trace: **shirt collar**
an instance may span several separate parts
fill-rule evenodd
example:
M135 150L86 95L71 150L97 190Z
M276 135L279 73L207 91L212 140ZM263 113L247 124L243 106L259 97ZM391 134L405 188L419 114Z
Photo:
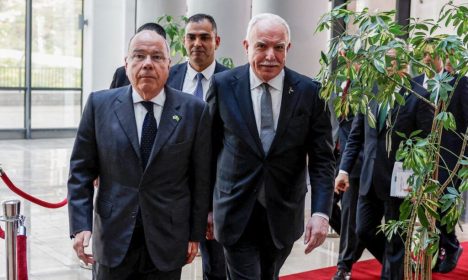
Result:
M216 65L216 60L212 60L214 61L206 68L202 71L201 72L203 75L205 79L209 80L214 73ZM196 78L196 74L199 73L194 69L191 67L189 60L187 63L187 72L186 74L189 80L193 80Z
M424 74L423 84L426 84L429 79L425 73ZM438 74L442 74L444 71L443 67L441 70L441 71L438 72Z
M283 89L284 75L285 77L284 69L282 69L280 73L275 77L266 83L269 85L269 86L281 92ZM264 83L264 81L259 78L255 73L250 65L249 70L250 88L251 90L256 88L260 86L260 85Z
M163 107L166 99L166 96L164 88L162 88L160 92L154 97L150 100L152 102L162 107ZM138 92L133 86L132 88L132 95L133 103L135 104L144 101L143 99Z

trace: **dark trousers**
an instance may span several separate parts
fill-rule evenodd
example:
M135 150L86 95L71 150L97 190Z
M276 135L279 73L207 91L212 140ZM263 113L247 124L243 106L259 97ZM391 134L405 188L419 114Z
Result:
M341 229L342 223L341 225L342 216L341 209L339 205L340 199L341 201L342 194L338 194L334 192L331 216L330 216L329 220L329 224L332 229L338 234L341 236Z
M399 208L403 200L398 198L389 197L384 200L378 198L374 191L374 186L372 186L368 194L364 196L360 195L358 199L357 220L357 233L360 240L374 255L382 264L382 268L381 279L396 280L403 279L404 244L402 237L398 234L394 234L390 242L379 229L383 216L386 222L390 220L399 220Z
M337 267L346 271L351 271L353 265L361 256L366 246L358 239L356 231L356 219L357 205L359 194L359 178L350 178L349 181L350 186L346 192L342 193L341 204L341 228L339 252Z
M258 202L255 206L245 230L238 241L234 244L230 246L225 246L224 249L226 260L228 279L233 280L243 279L244 280L269 280L278 279L280 270L292 248L293 244L283 248L279 249L274 245L271 235L265 210Z
M110 267L97 263L93 264L93 280L132 280L136 279L141 280L180 280L181 274L181 268L171 271L159 271L153 264L146 247L143 227L137 226L132 236L132 239L128 251L121 264L115 267Z
M203 276L204 280L226 280L226 269L224 253L222 245L215 240L206 240L200 243L200 250L202 258Z

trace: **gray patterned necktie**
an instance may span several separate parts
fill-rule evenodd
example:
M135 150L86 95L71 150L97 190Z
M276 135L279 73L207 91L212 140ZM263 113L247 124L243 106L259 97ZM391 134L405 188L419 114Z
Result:
M272 102L271 95L269 91L269 85L266 83L262 83L263 91L261 98L261 122L260 137L265 154L267 154L269 150L275 135L274 122L273 117L272 106Z

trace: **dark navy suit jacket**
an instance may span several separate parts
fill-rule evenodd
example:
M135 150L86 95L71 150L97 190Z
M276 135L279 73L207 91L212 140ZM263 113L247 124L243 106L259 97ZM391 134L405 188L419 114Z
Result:
M458 161L458 157L460 154L462 146L462 139L460 135L466 133L468 122L468 78L464 76L460 78L460 79L454 91L450 95L450 101L447 111L452 113L455 119L456 125L456 129L455 133L451 131L444 130L442 134L441 146L444 147L440 150L441 158L439 163L441 167L439 170L439 182L444 183L448 178L449 174L447 170L453 171ZM456 179L452 181L451 185L456 187L460 184L460 180ZM453 86L458 76L455 76L451 83L452 87ZM464 157L468 157L468 149L465 149Z
M154 146L145 169L142 168L138 136L135 118L131 86L127 86L93 93L89 97L78 130L70 162L70 174L68 183L69 219L71 235L87 230L93 233L93 253L96 261L105 266L114 267L121 263L129 247L137 216L137 212L140 211L145 233L147 250L154 264L159 270L168 271L180 268L185 264L188 245L188 241L200 241L204 239L208 212L210 184L211 120L207 104L193 96L165 86L166 99L162 113ZM100 177L100 183L94 205L94 194L93 179Z
M320 212L330 215L332 203L334 172L335 164L331 131L330 114L325 102L319 98L320 85L309 78L286 68L280 113L275 137L267 154L264 153L258 132L252 105L249 81L249 64L213 75L207 101L213 116L213 152L217 159L217 169L214 193L213 212L216 239L224 245L232 245L239 239L246 226L257 199L257 190L264 181L266 200L266 211L273 240L277 249L290 245L302 235L304 228L304 203L307 190L305 172L308 165L310 177L312 204L312 212Z
M187 66L188 62L184 62L184 63L177 64L171 67L167 84L172 87L179 90L182 90L185 77L187 70ZM214 73L216 73L224 71L228 69L228 68L217 62L216 63L215 69Z
M381 199L386 200L390 194L391 177L395 160L396 151L402 139L396 132L401 132L408 136L412 132L418 130L423 130L422 136L426 135L430 132L435 110L428 104L420 100L413 94L405 94L405 106L395 106L391 111L391 123L394 125L391 131L386 127L379 132L377 128L372 128L369 124L367 116L360 114L355 116L345 149L342 155L342 159L340 165L340 169L350 173L361 150L363 147L363 159L360 180L360 195L367 195L373 186L376 195ZM429 96L426 90L421 86L423 83L423 76L418 76L411 82L413 90L429 100ZM370 104L370 109L374 116L378 116L378 104L373 100ZM387 152L387 135L390 136L391 142L389 148L391 149L390 153Z

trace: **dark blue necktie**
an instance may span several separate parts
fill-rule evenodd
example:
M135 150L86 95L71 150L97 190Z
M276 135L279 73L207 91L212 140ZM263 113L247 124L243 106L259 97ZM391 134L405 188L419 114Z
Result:
M157 132L157 125L153 110L153 102L149 101L142 101L141 104L146 108L147 112L145 116L142 128L140 150L142 161L142 165L143 169L145 169L152 149Z
M199 73L196 74L197 82L197 84L195 90L193 94L203 100L203 94L202 79L204 78L203 74L199 72Z

